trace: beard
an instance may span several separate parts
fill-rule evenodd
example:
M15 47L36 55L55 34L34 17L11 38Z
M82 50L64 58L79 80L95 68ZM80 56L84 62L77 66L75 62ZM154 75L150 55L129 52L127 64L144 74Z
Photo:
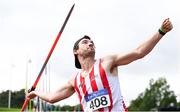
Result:
M86 58L87 57L94 57L95 55L95 50L88 50L86 51L81 55Z

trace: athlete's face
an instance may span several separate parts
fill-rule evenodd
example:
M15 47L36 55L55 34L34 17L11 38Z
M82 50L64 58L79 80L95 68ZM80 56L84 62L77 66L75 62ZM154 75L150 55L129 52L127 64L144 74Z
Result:
M80 54L85 54L87 55L90 54L88 55L93 54L95 53L95 47L93 41L88 39L83 39L79 42L78 47L77 53Z

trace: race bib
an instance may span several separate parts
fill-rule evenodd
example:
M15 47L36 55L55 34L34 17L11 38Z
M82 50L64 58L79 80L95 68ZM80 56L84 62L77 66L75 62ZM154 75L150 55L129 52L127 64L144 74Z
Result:
M86 110L91 111L92 111L102 108L110 106L110 97L109 97L107 89L103 89L96 92L92 92L94 93L89 94L86 96L85 97L86 102L87 106L86 104Z

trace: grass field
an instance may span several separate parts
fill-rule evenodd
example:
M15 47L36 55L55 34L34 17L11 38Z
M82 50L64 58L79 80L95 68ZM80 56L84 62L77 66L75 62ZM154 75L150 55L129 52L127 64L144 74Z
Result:
M4 108L0 107L0 112L20 112L20 109L12 108L10 109L6 108L2 107Z

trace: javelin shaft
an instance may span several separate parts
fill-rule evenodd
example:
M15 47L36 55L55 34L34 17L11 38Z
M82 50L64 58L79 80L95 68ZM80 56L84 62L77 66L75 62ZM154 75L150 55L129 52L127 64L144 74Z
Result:
M30 92L34 90L35 90L36 87L40 79L45 68L47 64L49 59L50 59L51 55L52 54L59 39L64 29L71 14L75 5L74 3L70 10L61 28L53 44L53 45L50 50L47 57L46 58L44 63L35 81L33 85L29 91ZM27 97L22 107L21 112L24 111L24 110L26 107L30 99L28 98Z

